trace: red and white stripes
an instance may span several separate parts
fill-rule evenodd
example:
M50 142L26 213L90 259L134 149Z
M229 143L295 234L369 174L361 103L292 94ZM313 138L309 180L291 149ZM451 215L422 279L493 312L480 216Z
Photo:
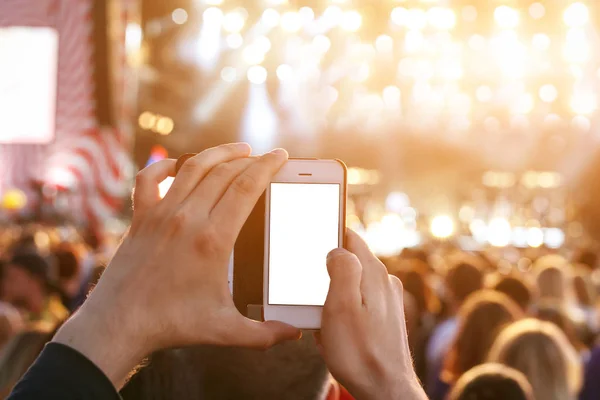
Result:
M122 198L128 194L129 188L128 178L131 162L121 129L100 128L96 123L95 112L93 70L93 47L92 36L93 24L91 16L92 0L0 0L0 26L50 26L57 29L59 37L59 55L58 70L56 131L54 143L46 145L26 145L10 144L0 145L0 192L15 187L22 189L31 197L30 181L52 182L58 170L63 176L70 173L73 183L73 216L92 221L101 221L115 214L120 208Z

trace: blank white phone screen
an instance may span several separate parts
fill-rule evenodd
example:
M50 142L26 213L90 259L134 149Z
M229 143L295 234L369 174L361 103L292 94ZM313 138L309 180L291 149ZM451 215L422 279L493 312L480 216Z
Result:
M329 286L329 278L326 267L326 258L328 253L339 245L340 184L306 183L271 183L270 193L269 262L268 305L307 305L320 306L324 305Z

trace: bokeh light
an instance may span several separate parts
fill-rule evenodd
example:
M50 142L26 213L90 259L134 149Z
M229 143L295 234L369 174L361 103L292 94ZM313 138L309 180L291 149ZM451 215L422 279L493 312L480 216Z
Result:
M588 7L584 4L580 2L576 2L569 5L566 9L563 15L563 19L566 25L570 27L580 27L584 25L588 22L589 18L589 12Z
M247 77L250 82L254 84L262 84L266 82L267 76L268 75L267 71L263 66L255 65L251 67L250 67L247 72Z
M499 27L507 29L511 29L515 28L519 25L520 19L519 11L506 5L502 5L497 7L494 11L494 18Z
M445 239L450 237L453 235L455 228L453 219L449 216L445 215L440 215L433 218L430 225L430 230L432 235L437 238L441 239Z

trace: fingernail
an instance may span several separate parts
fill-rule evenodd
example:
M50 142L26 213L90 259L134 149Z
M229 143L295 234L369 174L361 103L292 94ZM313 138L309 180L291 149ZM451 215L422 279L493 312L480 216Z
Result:
M287 156L287 151L281 148L277 148L271 151L270 152L270 153L278 156Z

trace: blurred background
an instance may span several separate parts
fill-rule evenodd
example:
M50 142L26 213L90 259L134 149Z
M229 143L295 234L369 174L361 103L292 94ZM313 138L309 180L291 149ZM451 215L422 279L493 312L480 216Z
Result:
M472 0L297 1L275 0L108 0L60 1L4 0L0 2L0 190L2 222L9 225L17 221L41 222L85 228L100 234L122 234L131 211L130 192L135 172L149 163L231 141L248 141L257 153L284 146L292 155L343 159L349 167L348 225L361 233L380 256L390 256L406 249L445 241L469 251L484 249L501 251L506 260L517 262L523 251L549 252L559 248L568 252L595 245L600 232L600 160L597 156L600 139L600 4L594 1Z

